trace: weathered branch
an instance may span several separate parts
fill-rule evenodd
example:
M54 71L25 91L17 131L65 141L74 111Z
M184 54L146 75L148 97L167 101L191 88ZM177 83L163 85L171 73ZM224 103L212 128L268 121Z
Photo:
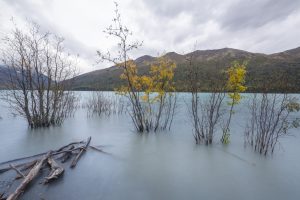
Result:
M70 159L72 154L74 153L70 150L73 150L75 148L74 145L71 145L68 150L70 151L63 153L63 155L58 159L61 159L62 164L63 163Z
M20 170L22 171L27 170L27 169L32 167L37 161L36 160L31 162L28 163L28 162L15 165L16 168L25 166L23 167L25 168ZM7 167L0 169L0 174L10 170L13 168L10 167ZM8 161L4 163L10 163L14 161Z
M9 165L14 171L18 172L16 173L18 174L23 178L25 178L25 176L22 172L12 165L11 164Z
M32 168L29 173L24 179L15 191L11 194L9 196L7 199L8 200L15 200L19 198L20 196L24 191L27 186L38 174L40 170L45 162L49 157L51 155L51 151L50 151Z
M87 140L85 147L81 148L80 152L79 152L73 160L70 166L72 168L74 168L77 164L78 161L82 155L87 149L90 143L91 139L91 138L90 136Z
M45 184L46 184L56 179L62 175L64 171L64 168L58 165L53 158L49 157L48 159L48 163L50 166L51 167L51 171L47 177L45 177L44 185Z
M23 166L21 169L20 171L25 171L33 167L38 161L39 160L35 160L30 162L25 164L21 165ZM24 167L23 165L25 165Z
M76 154L72 162L70 168L74 168L84 152L91 148L95 150L103 153L107 153L96 147L90 146L91 138L90 136L84 144L75 146L75 144L80 144L84 142L74 142L64 146L55 151L49 151L45 154L38 154L44 156L36 160L32 160L28 162L24 163L17 164L15 165L9 164L9 167L4 168L0 170L0 172L5 172L9 170L13 170L17 172L18 176L15 178L24 178L20 184L17 188L13 193L9 195L7 199L10 200L18 199L22 194L25 190L28 184L35 178L36 178L39 172L44 167L46 162L48 163L51 169L47 177L45 177L43 183L46 184L62 176L64 172L64 168L57 163L55 159L62 159L61 163L67 160L72 157L73 154ZM20 158L15 160L19 161L25 158ZM10 163L14 161L8 161L3 163ZM26 170L27 174L22 172ZM59 157L55 155L63 155ZM4 194L2 194L1 198L3 198Z
M34 154L36 155L28 156L24 157L11 160L0 163L0 165L8 164L14 162L20 161L22 160L29 159L37 157L42 156L48 153L49 152L43 152L45 153ZM56 155L67 152L77 150L78 148L71 150L62 150L64 149L71 145L77 144L81 144L84 142L82 141L78 142L73 142L60 148L57 150L53 151L52 155ZM6 170L8 168L6 168L4 169L0 169L0 173L3 171L1 170L8 171ZM28 163L22 163L24 164L20 164L21 167L23 165L26 164Z
M103 151L103 150L91 145L89 147L92 149L105 154L110 154L110 153Z

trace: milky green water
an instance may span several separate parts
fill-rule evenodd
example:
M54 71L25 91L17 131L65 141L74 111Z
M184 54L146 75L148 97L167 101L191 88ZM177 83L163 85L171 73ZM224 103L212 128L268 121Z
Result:
M273 156L265 157L253 152L248 148L244 148L243 136L244 132L244 124L248 117L244 101L238 108L233 118L231 143L225 147L218 143L218 138L211 148L204 145L195 145L193 138L190 120L186 108L189 96L183 93L179 96L179 108L171 131L142 135L135 133L129 116L125 114L117 116L87 118L86 110L80 108L73 118L69 118L61 127L45 129L29 130L24 119L10 115L2 102L0 102L0 141L0 162L38 153L58 148L73 141L80 141L92 135L92 145L103 145L103 149L112 155L108 155L93 151L89 151L82 157L74 170L67 170L62 178L55 183L45 186L30 187L22 197L22 199L38 199L43 198L48 199L128 199L132 200L151 199L205 199L228 200L238 199L257 200L280 200L284 199L291 200L300 200L300 138L299 129L292 130L292 135L281 140L280 147ZM84 101L90 96L91 92L80 92L81 100Z

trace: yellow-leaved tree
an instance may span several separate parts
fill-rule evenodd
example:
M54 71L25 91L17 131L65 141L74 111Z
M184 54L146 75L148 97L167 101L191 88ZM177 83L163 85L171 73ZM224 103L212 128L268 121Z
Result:
M117 3L116 2L115 17L113 20L113 24L108 27L104 32L118 39L119 41L117 45L118 49L116 52L118 54L113 57L111 51L104 54L99 51L97 52L102 61L104 60L112 62L124 71L119 78L125 81L123 85L117 89L118 93L127 97L131 105L129 112L135 127L138 132L151 131L151 130L156 131L162 129L170 128L173 120L174 111L176 106L176 97L174 93L173 80L174 75L175 63L162 56L155 61L151 63L150 72L146 75L139 75L136 63L131 59L129 55L131 51L138 48L142 44L139 42L133 42L130 39L132 35L131 31L122 23Z
M155 132L159 129L163 129L170 128L173 118L176 105L176 98L174 84L173 85L174 69L176 68L176 64L172 61L164 57L159 57L155 62L151 64L149 75L140 76L142 88L144 92L142 96L142 100L145 104L145 115L146 129L153 129Z
M228 78L227 85L228 96L230 100L228 103L230 107L228 120L223 128L223 133L221 139L221 143L225 144L229 143L230 133L230 124L232 117L234 113L234 106L240 103L240 101L242 97L240 93L246 91L247 87L245 86L246 68L247 63L245 62L239 63L241 62L235 61L234 61L227 71Z
M124 70L120 77L126 84L117 89L118 93L127 97L128 97L132 105L132 112L130 112L131 116L136 127L139 132L147 131L148 132L152 130L156 131L160 129L165 129L170 128L173 119L176 102L175 90L173 82L174 72L176 65L174 62L162 56L152 63L150 69L149 74L145 75L139 75L138 73L136 64L132 61L127 61L127 66L125 69L123 64L119 64L119 67L123 67Z

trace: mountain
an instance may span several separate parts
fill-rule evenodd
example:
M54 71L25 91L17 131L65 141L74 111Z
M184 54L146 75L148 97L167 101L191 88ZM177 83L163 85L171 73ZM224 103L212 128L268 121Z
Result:
M8 75L10 74L10 70L6 67L2 65L0 65L0 89L5 89L5 82L6 84L9 79Z
M300 54L300 47L293 49L278 53L272 54L270 55L272 58L284 60L287 59L298 60L299 62Z
M21 73L19 72L15 72L14 70L10 69L7 67L3 65L0 65L0 89L5 89L9 88L6 86L10 84L10 76L13 77L21 77ZM42 74L39 74L40 81L42 79L44 79L44 83L48 84L48 77ZM33 81L37 81L38 79L38 75L37 73L33 73L32 75L32 79ZM15 80L17 80L16 78Z
M174 52L170 52L164 55L166 57L176 62L177 66L175 70L174 80L177 91L187 91L186 83L187 63L186 59L192 55L194 59L200 75L200 83L202 91L209 91L214 77L220 72L224 72L233 61L247 61L247 74L246 83L249 92L254 91L263 91L278 92L283 91L296 92L300 92L300 48L293 49L278 53L268 55L260 53L253 53L237 49L227 48L212 50L198 50L182 55ZM78 76L73 79L74 83L73 90L113 90L122 84L122 82L119 77L123 70L112 65L112 67L98 70L83 74ZM139 74L147 74L149 70L149 63L155 61L155 57L145 55L134 60L136 61Z
M186 82L187 66L187 59L192 55L200 77L199 76L200 86L202 91L209 91L212 86L217 79L220 72L224 72L233 61L247 61L247 71L246 84L248 88L247 92L259 92L263 91L276 92L286 91L291 92L300 92L300 47L297 48L278 53L270 54L254 53L231 48L226 48L210 50L198 50L182 55L175 52L166 53L164 56L176 62L177 66L174 75L174 80L177 91L187 91L188 87ZM123 70L115 66L109 67L109 68L97 70L80 75L72 79L73 85L73 90L113 90L123 84L125 83L119 78ZM149 71L151 62L155 61L156 57L145 55L136 59L135 62L138 65L138 74L147 74ZM0 69L0 89L3 76L3 65Z

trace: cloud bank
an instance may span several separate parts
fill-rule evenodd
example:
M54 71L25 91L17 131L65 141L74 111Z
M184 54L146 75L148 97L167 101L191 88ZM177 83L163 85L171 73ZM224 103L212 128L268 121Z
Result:
M191 51L196 41L198 49L212 49L228 47L242 49L248 51L263 53L275 53L300 46L300 1L289 0L186 0L123 0L119 2L123 21L134 33L135 38L145 43L139 51L133 52L133 58L148 54L153 56L166 51L174 51L180 53L185 53ZM26 19L36 21L44 28L64 37L66 41L66 46L72 54L80 54L80 69L82 73L109 66L109 63L97 64L96 50L106 51L115 49L116 41L106 37L103 31L111 22L113 15L114 5L113 1L95 0L48 0L0 0L1 9L0 18L0 36L4 35L9 29L11 16L23 23Z

